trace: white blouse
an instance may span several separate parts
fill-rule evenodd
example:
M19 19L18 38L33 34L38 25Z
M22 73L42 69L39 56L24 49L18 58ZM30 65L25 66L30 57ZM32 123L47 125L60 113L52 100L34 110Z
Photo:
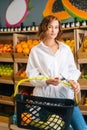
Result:
M47 46L42 42L34 47L32 49L30 53L26 69L27 76L31 78L32 77L38 77L40 75L50 77L58 77L62 78L61 75L65 77L66 79L71 80L69 79L77 81L81 73L77 68L75 63L73 55L69 47L62 42L58 41L59 45L59 47L58 51L54 54L48 46ZM57 92L60 92L59 87L60 89L59 84L60 86L64 86L65 85L60 85L59 83L58 87L53 86L54 85L48 85L47 87L46 80L34 80L30 82L35 86L36 86L34 90L34 95L39 96L46 96L59 97L56 95L60 94ZM68 88L67 91L69 91L69 87L66 88ZM62 92L64 89L63 87L63 89ZM70 96L71 97L72 93ZM57 89L58 88L58 91ZM71 91L71 88L70 89Z

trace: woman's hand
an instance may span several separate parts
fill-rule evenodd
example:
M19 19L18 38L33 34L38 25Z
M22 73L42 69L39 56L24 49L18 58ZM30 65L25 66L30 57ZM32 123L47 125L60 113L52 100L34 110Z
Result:
M74 90L74 92L78 94L80 91L80 84L79 83L74 81L75 80L69 80L68 82L71 84Z
M51 78L47 80L46 81L47 85L51 84L57 86L60 82L61 81L60 78L56 77L55 78Z

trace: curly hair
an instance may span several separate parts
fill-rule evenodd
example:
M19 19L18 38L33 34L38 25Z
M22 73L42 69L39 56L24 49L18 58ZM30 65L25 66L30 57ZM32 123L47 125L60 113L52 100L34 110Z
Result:
M59 23L59 32L56 38L54 39L58 40L60 37L62 33L61 28L61 23L58 18L52 15L47 15L49 16L44 17L42 21L39 26L39 28L38 35L41 40L43 40L45 38L47 30L48 30L48 26L53 20L57 20Z

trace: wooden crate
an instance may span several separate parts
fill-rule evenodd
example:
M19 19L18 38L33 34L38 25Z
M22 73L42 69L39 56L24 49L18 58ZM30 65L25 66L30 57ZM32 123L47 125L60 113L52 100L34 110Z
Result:
M81 73L81 75L79 79L78 80L79 83L81 87L81 90L83 90L87 89L87 78L85 77L87 68L87 66L85 65L82 70ZM83 76L84 76L84 77L83 78Z
M11 53L0 53L0 61L3 62L7 62L5 61L12 62L13 62L13 54Z
M77 52L77 55L78 59L87 59L87 52L84 52L83 46L83 42L80 48Z
M16 46L19 42L23 41L27 41L27 39L28 35L24 34L13 34L13 38L14 48L14 52L16 52Z
M87 52L85 51L84 50L84 44L86 40L87 42L87 31L79 30L77 28L77 36L76 40L77 44L77 58L80 59L86 59L87 57Z
M85 92L81 98L81 101L79 102L79 106L81 110L82 111L86 111L87 114L87 105L84 105L85 101L86 96L87 98L87 93Z
M28 56L22 53L17 53L16 50L16 46L19 42L23 41L27 41L27 38L28 36L24 34L13 34L13 38L14 48L14 61L17 62L21 62L21 60L25 62L27 60Z
M15 52L14 55L14 61L17 63L27 63L28 59L28 55L23 53L19 53L21 54Z
M14 74L14 77L15 81L19 81L25 78L26 78L28 77L23 77L19 75L24 71L25 71L25 67L24 67L22 68L18 71L18 72Z

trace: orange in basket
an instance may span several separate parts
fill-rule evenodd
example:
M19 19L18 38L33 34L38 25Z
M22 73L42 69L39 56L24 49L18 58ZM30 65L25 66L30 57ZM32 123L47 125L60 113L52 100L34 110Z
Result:
M32 120L31 115L28 113L25 112L21 114L21 117L24 125L28 125Z

